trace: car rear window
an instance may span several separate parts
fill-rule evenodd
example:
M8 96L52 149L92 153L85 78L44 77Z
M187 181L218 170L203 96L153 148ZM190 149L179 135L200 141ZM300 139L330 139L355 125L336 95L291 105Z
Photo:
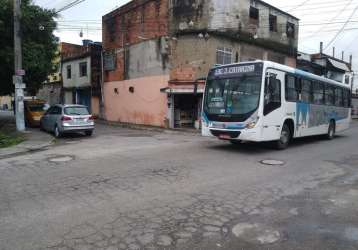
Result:
M45 110L45 105L43 104L39 104L35 105L29 105L28 107L31 112L44 112Z
M88 109L85 107L68 107L64 109L64 113L67 115L89 115Z

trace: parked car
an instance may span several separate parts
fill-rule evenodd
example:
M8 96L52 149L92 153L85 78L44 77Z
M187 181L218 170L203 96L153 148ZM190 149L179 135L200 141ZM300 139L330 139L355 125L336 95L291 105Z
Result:
M35 99L33 100L25 100L24 102L25 122L27 127L36 127L40 126L40 121L42 117L46 111L46 101L42 100Z
M86 106L80 105L55 105L50 107L44 115L41 120L40 125L42 130L53 132L56 137L60 137L64 134L67 133L84 132L87 136L91 136L95 127L94 118L89 112Z

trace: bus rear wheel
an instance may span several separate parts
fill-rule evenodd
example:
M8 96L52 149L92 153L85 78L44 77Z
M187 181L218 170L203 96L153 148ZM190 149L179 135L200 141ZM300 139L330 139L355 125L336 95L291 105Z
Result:
M276 140L276 147L278 150L282 150L286 149L289 145L289 144L291 137L291 132L287 124L284 124L281 133L280 138L277 142Z
M336 129L335 126L335 122L332 120L329 125L328 132L326 136L327 139L329 140L333 140L335 136Z

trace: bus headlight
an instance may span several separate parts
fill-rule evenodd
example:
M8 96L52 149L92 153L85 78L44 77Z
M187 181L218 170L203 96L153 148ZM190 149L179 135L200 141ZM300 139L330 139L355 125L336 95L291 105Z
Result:
M248 129L252 129L255 128L260 118L259 116L255 115L251 118L250 119L246 125L247 130Z

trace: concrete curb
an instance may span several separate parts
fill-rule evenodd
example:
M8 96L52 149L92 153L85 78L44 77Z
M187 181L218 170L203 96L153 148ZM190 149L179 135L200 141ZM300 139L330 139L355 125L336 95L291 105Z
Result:
M116 122L112 122L100 119L96 120L96 123L110 126L123 128L140 130L156 132L172 134L185 134L197 136L200 136L200 130L196 130L176 129L170 129L157 127L144 125L139 125L126 123Z
M0 160L15 157L21 155L45 150L49 147L55 144L55 140L53 137L52 140L48 142L45 143L28 145L30 141L26 141L10 148L0 149Z

